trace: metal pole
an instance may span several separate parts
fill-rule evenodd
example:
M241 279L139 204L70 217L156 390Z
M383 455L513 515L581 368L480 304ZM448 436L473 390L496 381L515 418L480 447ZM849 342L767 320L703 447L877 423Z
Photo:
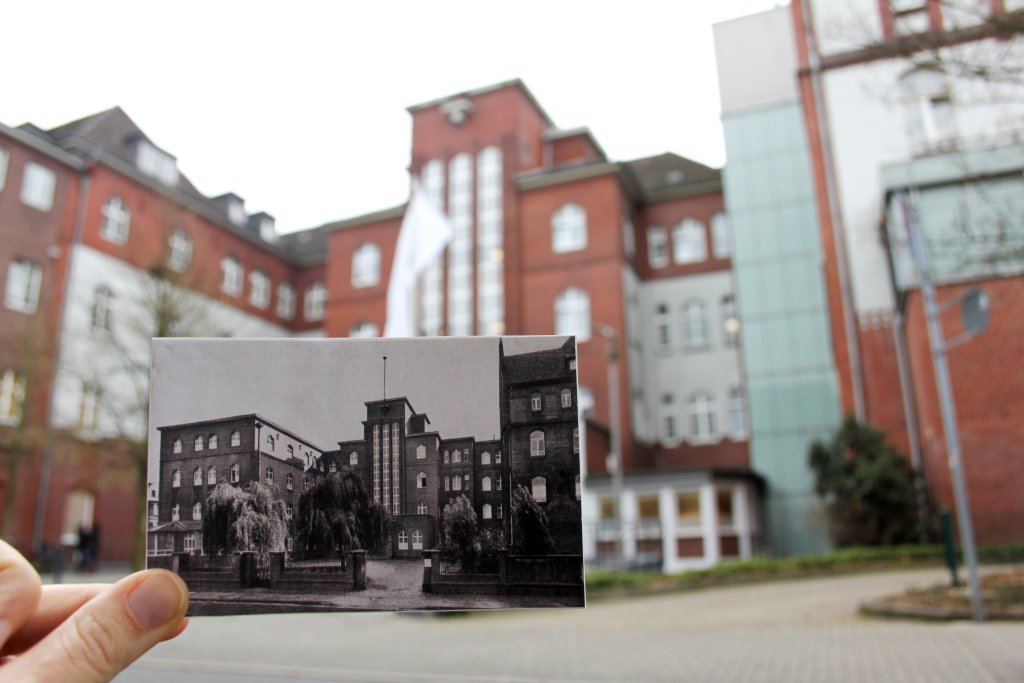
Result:
M934 288L922 237L916 223L916 217L905 194L900 196L903 213L912 254L917 264L921 282L921 288L938 392L949 466L951 473L958 524L968 577L971 607L974 620L980 622L985 620L985 612L982 600L973 530L970 513L968 493L963 474L958 428L946 353Z
M621 424L619 408L619 382L617 340L619 336L614 329L606 325L594 326L600 335L604 337L607 343L608 373L609 433L609 454L608 463L611 467L613 496L615 503L616 518L618 526L618 544L621 557L625 555L624 534L625 529L621 503L621 495L623 487L622 449L621 438Z

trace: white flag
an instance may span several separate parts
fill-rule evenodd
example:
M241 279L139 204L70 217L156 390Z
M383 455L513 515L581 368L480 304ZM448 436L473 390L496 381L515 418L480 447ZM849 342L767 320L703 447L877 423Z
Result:
M441 210L422 189L416 187L407 208L398 238L387 294L387 316L384 337L407 337L416 335L414 322L415 314L414 288L417 277L436 260L454 236L454 227Z

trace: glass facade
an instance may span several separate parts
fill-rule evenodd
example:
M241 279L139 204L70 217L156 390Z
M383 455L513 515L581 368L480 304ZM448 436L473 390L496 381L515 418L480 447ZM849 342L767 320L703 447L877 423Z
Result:
M473 294L472 287L473 265L473 160L469 154L459 154L452 159L449 166L449 215L454 228L454 236L448 248L448 325L447 334L454 336L465 336L473 334Z
M481 335L497 335L504 332L503 247L502 166L502 151L496 147L487 147L477 155L477 284L477 333Z
M725 199L733 230L733 262L742 329L742 349L748 384L751 457L752 467L767 480L766 521L767 542L777 554L815 552L829 548L826 522L807 461L809 444L837 427L840 417L837 379L829 330L829 314L821 266L822 256L809 154L801 109L796 101L763 108L740 110L723 116L728 163L724 172Z

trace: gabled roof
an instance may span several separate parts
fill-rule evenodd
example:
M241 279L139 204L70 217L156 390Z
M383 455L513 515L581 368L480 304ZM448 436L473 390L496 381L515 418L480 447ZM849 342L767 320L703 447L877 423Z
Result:
M624 163L625 168L636 180L645 201L654 201L680 196L688 196L721 190L721 171L670 152L659 155L632 160Z

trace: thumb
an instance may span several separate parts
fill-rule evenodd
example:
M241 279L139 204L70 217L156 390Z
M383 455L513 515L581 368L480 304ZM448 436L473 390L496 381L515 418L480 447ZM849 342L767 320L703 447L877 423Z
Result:
M188 606L188 591L179 577L165 570L147 570L125 578L85 604L31 649L0 669L0 682L28 680L44 682L80 681L86 683L107 682L156 644L172 635L178 628Z

